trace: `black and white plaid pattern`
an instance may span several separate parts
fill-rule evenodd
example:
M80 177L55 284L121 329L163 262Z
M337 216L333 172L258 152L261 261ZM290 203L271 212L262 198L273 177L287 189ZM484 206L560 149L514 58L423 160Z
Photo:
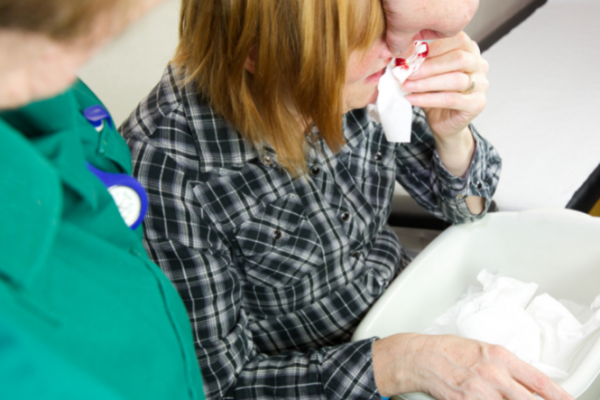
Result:
M294 179L278 166L277 156L269 146L258 149L246 143L234 129L200 101L191 84L180 90L173 70L168 68L161 82L140 105L121 129L133 154L134 174L148 191L150 206L145 222L146 248L176 286L185 302L194 329L197 354L203 375L207 399L377 399L379 395L374 381L371 354L372 339L348 343L357 324L398 273L410 262L392 230L386 226L396 179L429 211L454 223L473 220L463 198L470 194L491 198L498 182L501 160L493 147L476 133L477 150L467 179L455 178L445 170L435 152L433 139L421 110L415 109L411 144L388 144L380 127L369 120L365 110L355 110L344 117L344 129L347 145L334 155L321 140L310 147L308 176Z

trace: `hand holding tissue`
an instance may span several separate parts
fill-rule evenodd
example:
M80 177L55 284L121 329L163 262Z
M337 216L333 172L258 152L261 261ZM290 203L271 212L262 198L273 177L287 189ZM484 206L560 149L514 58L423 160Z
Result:
M542 294L534 298L538 285L534 283L524 283L512 278L498 276L484 270L477 277L482 287L469 287L457 303L437 319L424 333L429 334L452 334L492 344L502 345L517 356L555 380L564 380L575 369L596 337L600 334L600 295L588 309L568 300L557 301L547 294Z
M393 59L387 67L385 72L379 82L378 89L379 93L376 105L369 108L369 113L373 119L381 123L388 142L410 142L412 122L412 106L405 97L409 93L402 90L402 85L411 74L417 70L428 56L429 48L427 42L416 42L416 53L408 59Z

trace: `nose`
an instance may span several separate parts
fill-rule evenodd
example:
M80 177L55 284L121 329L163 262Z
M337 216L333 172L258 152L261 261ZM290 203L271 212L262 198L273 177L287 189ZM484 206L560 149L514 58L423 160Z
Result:
M391 34L390 32L386 32L385 40L386 40L388 46L387 49L392 53L393 57L404 58L408 57L414 53L415 48L414 43L416 34L405 33L399 34Z

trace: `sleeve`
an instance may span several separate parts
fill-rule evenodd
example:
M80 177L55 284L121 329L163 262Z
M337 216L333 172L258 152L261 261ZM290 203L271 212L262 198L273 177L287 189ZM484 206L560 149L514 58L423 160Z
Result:
M470 128L476 143L476 149L468 171L464 178L455 177L443 165L436 150L433 135L426 122L426 118L422 109L415 107L413 113L412 137L410 143L400 144L398 148L396 161L398 165L396 179L419 204L433 214L452 223L461 223L475 220L481 218L486 214L498 184L502 161L496 149L478 133L472 124ZM474 215L469 211L465 200L467 196L479 196L485 198L485 211L478 215Z
M149 211L145 221L146 247L152 259L157 262L176 287L184 301L193 329L196 353L202 372L206 398L211 399L380 399L373 376L372 345L375 338L331 347L316 348L305 352L289 351L274 355L263 354L258 350L249 327L250 318L244 309L244 300L239 277L233 264L232 256L219 229L209 218L194 193L198 183L185 168L163 152L143 142L130 139L128 143L132 152L135 175L147 189L150 201Z

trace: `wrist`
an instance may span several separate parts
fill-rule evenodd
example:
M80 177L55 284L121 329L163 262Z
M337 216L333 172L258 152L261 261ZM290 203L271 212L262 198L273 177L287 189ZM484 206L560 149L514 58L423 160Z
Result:
M415 391L415 379L412 375L415 371L415 363L412 359L412 355L418 353L419 349L422 345L422 335L410 333L394 335L374 342L372 351L373 357L373 368L376 385L380 395L383 397L390 397L397 394Z
M457 134L447 137L442 138L434 135L435 144L438 155L445 168L453 175L457 177L464 177L470 166L476 147L476 143L470 128L466 127Z
M438 135L433 132L433 135L436 145L443 148L459 146L463 146L473 135L468 124L466 127L454 134L450 135Z

